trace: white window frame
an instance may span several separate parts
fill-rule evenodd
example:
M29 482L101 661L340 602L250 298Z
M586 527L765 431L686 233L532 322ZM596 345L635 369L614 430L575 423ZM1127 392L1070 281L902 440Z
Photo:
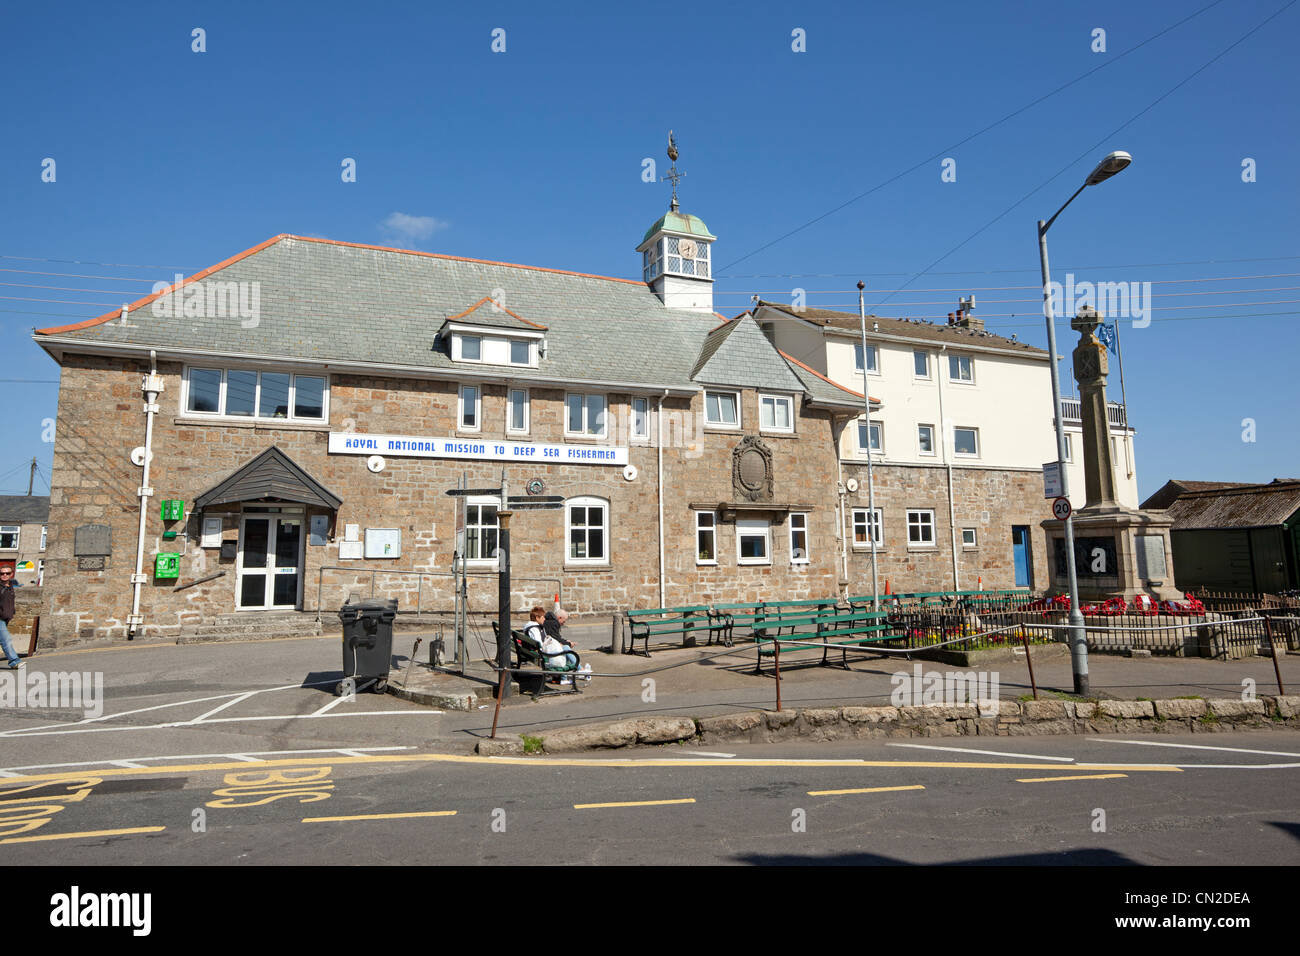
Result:
M872 359L871 364L867 369L868 375L881 375L879 348L873 344L868 344L867 349ZM861 343L854 343L854 369L856 374L861 375L863 371L863 364L861 360L863 347Z
M695 546L696 564L700 566L716 566L718 562L717 558L718 554L717 517L715 511L695 511ZM706 533L711 536L711 558L701 558L701 536ZM709 519L707 526L702 522L705 518Z
M13 545L6 547L0 543L0 550L7 551L16 551L20 550L21 533L21 524L16 525L0 525L0 537L7 535L12 534L13 538Z
M794 397L788 394L770 393L759 393L759 419L761 432L785 434L793 434L795 429ZM773 421L775 422L776 416L775 411L777 403L784 402L788 409L788 418L789 424L786 428L775 424L771 425L762 425L764 402L773 401Z
M1067 432L1064 436L1065 456L1064 461L1068 463L1073 463L1072 448L1072 435Z
M179 406L181 417L227 422L244 422L275 423L280 422L328 424L330 419L330 399L331 383L329 374L317 371L245 367L222 367L206 365L188 365L184 368ZM289 390L287 398L287 415L284 419L260 415L262 374L289 375ZM217 413L189 410L191 390L191 373L197 371L220 372ZM244 372L256 375L254 390L252 415L227 414L227 386L229 372ZM297 416L295 413L298 377L323 379L322 400L322 415L318 417Z
M917 439L919 456L932 457L937 456L937 451L935 439L935 434L936 430L934 424L918 423ZM930 442L930 450L926 452L921 440L921 434L922 430L928 430Z
M736 519L736 546L737 564L743 566L770 566L772 562L771 557L771 523L765 519ZM764 543L764 556L760 558L746 558L742 556L742 544L745 538L756 537L761 533Z
M690 236L667 235L657 240L652 248L657 248L663 272L683 276L708 279L711 271L710 262L709 242ZM693 257L685 258L680 255L680 243L688 239L696 244L696 252ZM688 261L692 263L692 270L686 270L683 265Z
M703 394L705 423L707 427L732 430L740 430L743 418L741 408L741 393L738 391L722 389L706 389ZM716 421L711 420L709 416L709 395L729 395L734 399L736 416L734 422ZM719 403L719 413L722 407Z
M870 450L877 458L883 458L885 453L884 444L884 424L882 419L871 419L868 426L868 439L873 426L879 437L879 448ZM861 446L861 433L864 420L862 416L858 416L854 421L853 435L856 457L867 458L867 450Z
M971 385L975 384L974 356L959 354L949 354L949 381L956 384ZM964 361L967 365L968 377L960 377L961 365ZM953 376L953 363L957 364L958 376Z
M533 359L533 355L535 343L528 338L507 338L507 353L510 358L508 364L512 366L521 367L532 367L536 364ZM517 344L523 344L526 348L527 354L524 362L518 362L514 361L513 356L514 346Z
M906 513L907 521L907 543L909 549L937 549L937 528L935 520L935 511L931 509L907 509ZM913 540L912 533L914 526L919 532L928 528L929 534L929 540Z
M564 433L566 437L586 438L591 439L607 437L609 430L609 403L608 398L604 393L586 392L566 392L564 401L563 414L563 421ZM600 433L589 431L589 425L590 408L588 400L593 397L601 399L603 406L602 426ZM582 431L571 431L569 419L569 402L571 397L580 397L582 406Z
M929 351L922 349L913 349L913 376L914 380L923 381L928 381L932 380L932 364L930 360L931 356ZM916 371L916 356L924 356L926 372L922 375Z
M474 523L469 522L468 507L476 507L489 506L499 509L500 505L500 498L493 496L477 496L467 498L466 533L468 551L468 539L472 533L476 534L480 544L479 551L481 556L483 551L482 530L487 529L495 529L496 533L497 546L494 550L500 550L500 524L499 517L495 516L493 524L486 524L481 521ZM494 568L498 566L500 560L496 554L488 557L465 558L466 564L471 567L483 567Z
M955 457L974 459L979 459L981 450L980 445L979 428L972 426L955 426L953 428L953 453ZM956 434L959 430L972 432L975 439L975 453L959 452L956 445Z
M631 439L640 440L649 440L650 426L650 406L648 397L633 396L629 406L630 413L629 428L629 435ZM644 428L638 432L637 426L638 404L644 406L643 417Z
M564 509L565 513L564 564L568 566L608 566L610 562L611 541L610 536L611 521L610 504L609 499L593 496L581 496L566 500ZM590 508L599 506L602 510L602 521L600 525L603 553L600 557L573 557L570 553L572 534L575 529L572 522L573 508L578 507ZM588 531L597 526L585 524L581 528Z
M46 551L47 547L48 533L48 526L42 524L39 550L42 552Z
M457 430L464 432L478 432L482 430L482 412L483 390L481 385L477 383L463 383L458 388L457 421ZM465 389L475 389L474 425L470 426L465 424Z
M464 333L457 333L452 336L453 351L452 360L459 362L469 362L479 364L483 363L484 339L483 335ZM466 340L475 340L478 344L478 358L466 357L464 348Z
M961 544L964 549L978 549L978 538L977 529L973 527L964 527L960 529L961 531ZM967 539L968 532L970 540Z
M878 537L876 544L877 552L883 547L883 514L881 508L852 508L851 513L851 545L854 550L870 551L872 544L870 535L874 532ZM860 526L867 535L866 541L859 542L857 533ZM872 513L872 521L868 522L868 512Z
M805 512L791 512L789 516L789 540L791 564L810 564L810 545L809 513ZM803 554L802 558L797 556L797 546L795 542L796 533L802 533L804 541ZM799 519L800 527L796 527L796 519Z
M518 435L527 435L530 429L530 394L529 389L523 387L509 386L506 393L505 430L507 434ZM513 428L512 405L512 397L513 393L523 393L523 423L522 428Z

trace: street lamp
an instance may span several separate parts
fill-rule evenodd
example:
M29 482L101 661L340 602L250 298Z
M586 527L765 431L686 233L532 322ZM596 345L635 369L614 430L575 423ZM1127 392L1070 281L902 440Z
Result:
M1037 229L1048 341L1057 448L1057 463L1061 484L1061 496L1069 498L1068 478L1065 466L1065 441L1055 335L1046 234L1059 215L1085 188L1105 181L1124 169L1133 161L1131 155L1124 151L1116 151L1109 154L1097 165L1078 189L1046 222L1038 220ZM1089 695L1089 682L1086 637L1079 599L1074 542L1073 514L1065 520L1065 541L1070 597L1069 629L1075 695Z

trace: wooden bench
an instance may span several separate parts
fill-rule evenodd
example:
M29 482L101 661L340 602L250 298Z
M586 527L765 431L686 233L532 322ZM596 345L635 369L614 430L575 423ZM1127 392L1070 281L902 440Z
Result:
M718 604L709 606L710 628L709 644L712 644L715 633L719 638L719 643L728 647L733 646L733 635L735 626L747 627L753 630L757 622L762 621L764 613L762 602L748 602L750 603Z
M681 635L683 646L687 646L687 641L694 637L695 632L709 630L711 622L708 606L696 606L628 611L626 616L629 624L631 649L624 652L635 654L635 641L642 640L645 646L642 656L650 657L648 646L650 637L661 637L669 635Z
M577 675L582 662L577 650L571 647L556 653L547 653L523 631L512 628L510 632L510 645L514 653L516 668L521 669L529 665L535 665L540 669L536 672L524 672L518 676L537 678L537 689L530 694L535 699L544 696L571 693L581 693L581 681ZM569 685L561 684L561 688L548 687L549 681L558 681L565 677L569 678ZM499 634L499 621L492 620L491 626L495 639ZM570 665L566 659L568 655L573 655L574 663Z
M847 650L852 647L892 640L897 637L885 611L845 610L833 608L825 612L800 616L788 615L786 619L792 627L791 637L806 638L809 643L791 645L790 650L803 649L820 642L823 649L822 665L828 664L830 649L837 647L841 649L842 665L847 668ZM776 655L778 642L773 636L755 636L758 653L755 672L760 674L762 657Z

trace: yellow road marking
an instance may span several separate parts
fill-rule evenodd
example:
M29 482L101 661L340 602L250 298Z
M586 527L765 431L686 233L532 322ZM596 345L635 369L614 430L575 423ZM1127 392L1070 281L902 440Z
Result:
M540 768L570 767L609 768L765 767L780 767L814 769L826 767L1017 770L1050 768L1041 762L1005 763L955 761L888 761L855 759L805 760L749 758L684 760L678 759L639 759L625 758L584 760L525 757L486 757L452 754L424 753L372 755L353 757L287 758L252 762L242 761L132 768L108 768L94 771L95 777L154 776L228 770L248 770L252 768L361 765L391 763L432 762L472 764L482 766L530 766ZM1072 764L1070 769L1097 770L1122 770L1130 772L1183 772L1180 767L1159 765ZM87 770L3 778L2 785L85 777Z
M13 837L1 840L0 843L6 844L70 839L161 832L167 828L164 826L130 828L88 831L69 833L50 834L21 837Z
M697 801L693 798L678 799L622 802L615 802L584 804L575 804L573 809L587 809L667 805L680 804L693 804Z
M875 788L829 790L809 791L806 794L812 796L857 794L917 790L925 790L924 785L911 785L907 786L879 787Z
M365 820L382 820L412 818L454 816L458 812L454 810L448 811L432 811L367 814L344 816L328 816L303 818L301 822L343 822Z
M1017 782L1026 783L1098 779L1107 779L1122 778L1128 775L1120 772L1113 774L1077 775L1018 779Z

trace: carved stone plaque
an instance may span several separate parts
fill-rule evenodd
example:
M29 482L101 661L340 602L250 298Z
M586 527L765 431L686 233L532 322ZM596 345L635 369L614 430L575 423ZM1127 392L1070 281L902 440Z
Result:
M77 569L81 571L102 571L106 569L107 559L105 556L79 556L77 559Z
M111 554L111 530L108 525L98 524L89 524L76 527L74 533L74 556L106 556Z
M751 501L771 501L773 494L773 476L771 451L757 438L749 435L741 440L733 452L733 488L736 498Z

